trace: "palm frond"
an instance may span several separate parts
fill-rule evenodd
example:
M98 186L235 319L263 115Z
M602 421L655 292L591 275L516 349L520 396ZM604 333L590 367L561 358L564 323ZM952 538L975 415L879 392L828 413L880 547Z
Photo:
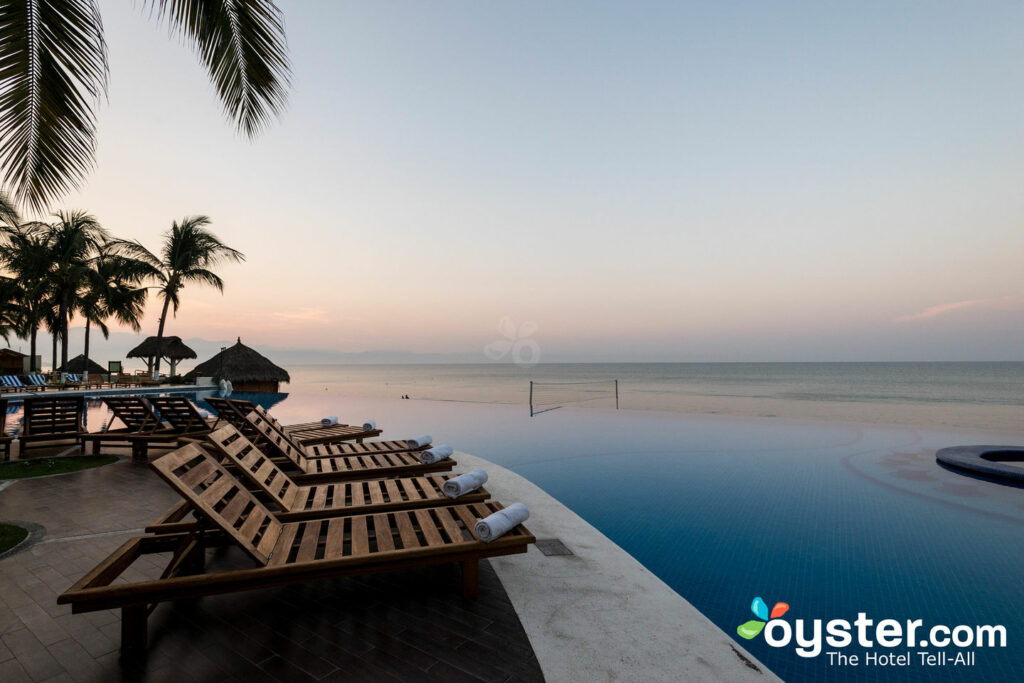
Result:
M20 221L15 205L11 201L6 193L0 190L0 226L10 229L16 229Z
M199 268L195 268L183 273L182 274L182 281L199 283L208 285L218 290L223 293L224 285L223 281L218 275L207 269Z
M145 5L157 9L160 15L190 43L207 70L222 102L226 113L247 136L254 137L275 118L280 116L286 104L290 78L290 69L283 15L272 0L146 0Z
M95 104L106 91L108 71L107 54L100 17L95 0L9 0L0 3L0 169L17 202L42 214L49 202L70 189L77 188L94 163L95 137Z

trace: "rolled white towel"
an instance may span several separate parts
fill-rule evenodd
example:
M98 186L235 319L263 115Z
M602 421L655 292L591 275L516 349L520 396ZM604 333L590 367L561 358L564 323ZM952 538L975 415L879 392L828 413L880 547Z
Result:
M488 479L487 473L481 469L475 469L469 472L447 480L443 485L442 489L444 494L450 498L454 499L471 492L481 487Z
M373 420L368 420L363 423L362 427L364 431L369 431L376 430L376 422Z
M330 416L328 417L322 418L320 422L322 427L326 427L333 426L338 424L338 416Z
M483 519L477 521L474 530L476 537L483 542L490 542L503 535L525 521L529 518L529 510L522 503L513 503L507 507L494 513Z
M425 464L431 464L436 463L451 456L454 452L453 448L448 445L441 445L420 452L419 457L420 461Z
M206 419L210 417L210 415L209 411L202 409L197 409L197 412L199 416L205 420Z
M416 449L430 445L432 441L432 438L428 433L414 438L407 440L407 447L411 449Z

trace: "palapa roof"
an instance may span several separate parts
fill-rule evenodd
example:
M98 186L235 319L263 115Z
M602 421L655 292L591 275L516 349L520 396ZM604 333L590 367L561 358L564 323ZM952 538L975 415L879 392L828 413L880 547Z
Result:
M90 359L86 359L83 353L69 360L67 364L67 369L63 366L58 369L59 372L81 373L87 371L90 373L105 373L109 371Z
M0 349L0 357L13 357L22 358L27 357L27 354L22 353L9 348Z
M183 343L179 336L164 336L158 346L156 336L150 336L127 354L127 358L139 358L146 359L158 356L171 360L193 359L197 357L196 353L189 347Z
M188 379L201 376L212 377L215 382L225 379L234 382L290 382L290 377L287 371L273 363L255 350L242 344L239 338L236 344L225 349L208 360L198 365L184 376Z

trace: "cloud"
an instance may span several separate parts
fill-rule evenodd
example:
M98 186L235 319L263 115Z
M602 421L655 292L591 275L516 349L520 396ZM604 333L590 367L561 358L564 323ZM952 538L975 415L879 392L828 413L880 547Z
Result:
M1015 310L1024 307L1024 295L1008 295L1007 296L984 299L968 300L944 303L928 307L917 313L896 318L895 322L907 322L935 318L957 310L973 309Z
M293 311L280 312L274 312L270 315L280 320L290 322L299 322L313 324L325 324L329 322L328 314L323 309L311 308L306 308Z

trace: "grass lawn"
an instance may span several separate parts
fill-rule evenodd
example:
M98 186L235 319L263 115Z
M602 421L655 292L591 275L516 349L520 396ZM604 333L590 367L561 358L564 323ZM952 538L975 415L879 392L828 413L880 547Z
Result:
M116 462L119 458L109 455L86 455L52 458L38 458L20 461L0 463L0 480L7 479L17 479L72 472L100 466Z
M27 529L17 526L5 524L0 524L0 554L14 547L27 537L29 533Z

